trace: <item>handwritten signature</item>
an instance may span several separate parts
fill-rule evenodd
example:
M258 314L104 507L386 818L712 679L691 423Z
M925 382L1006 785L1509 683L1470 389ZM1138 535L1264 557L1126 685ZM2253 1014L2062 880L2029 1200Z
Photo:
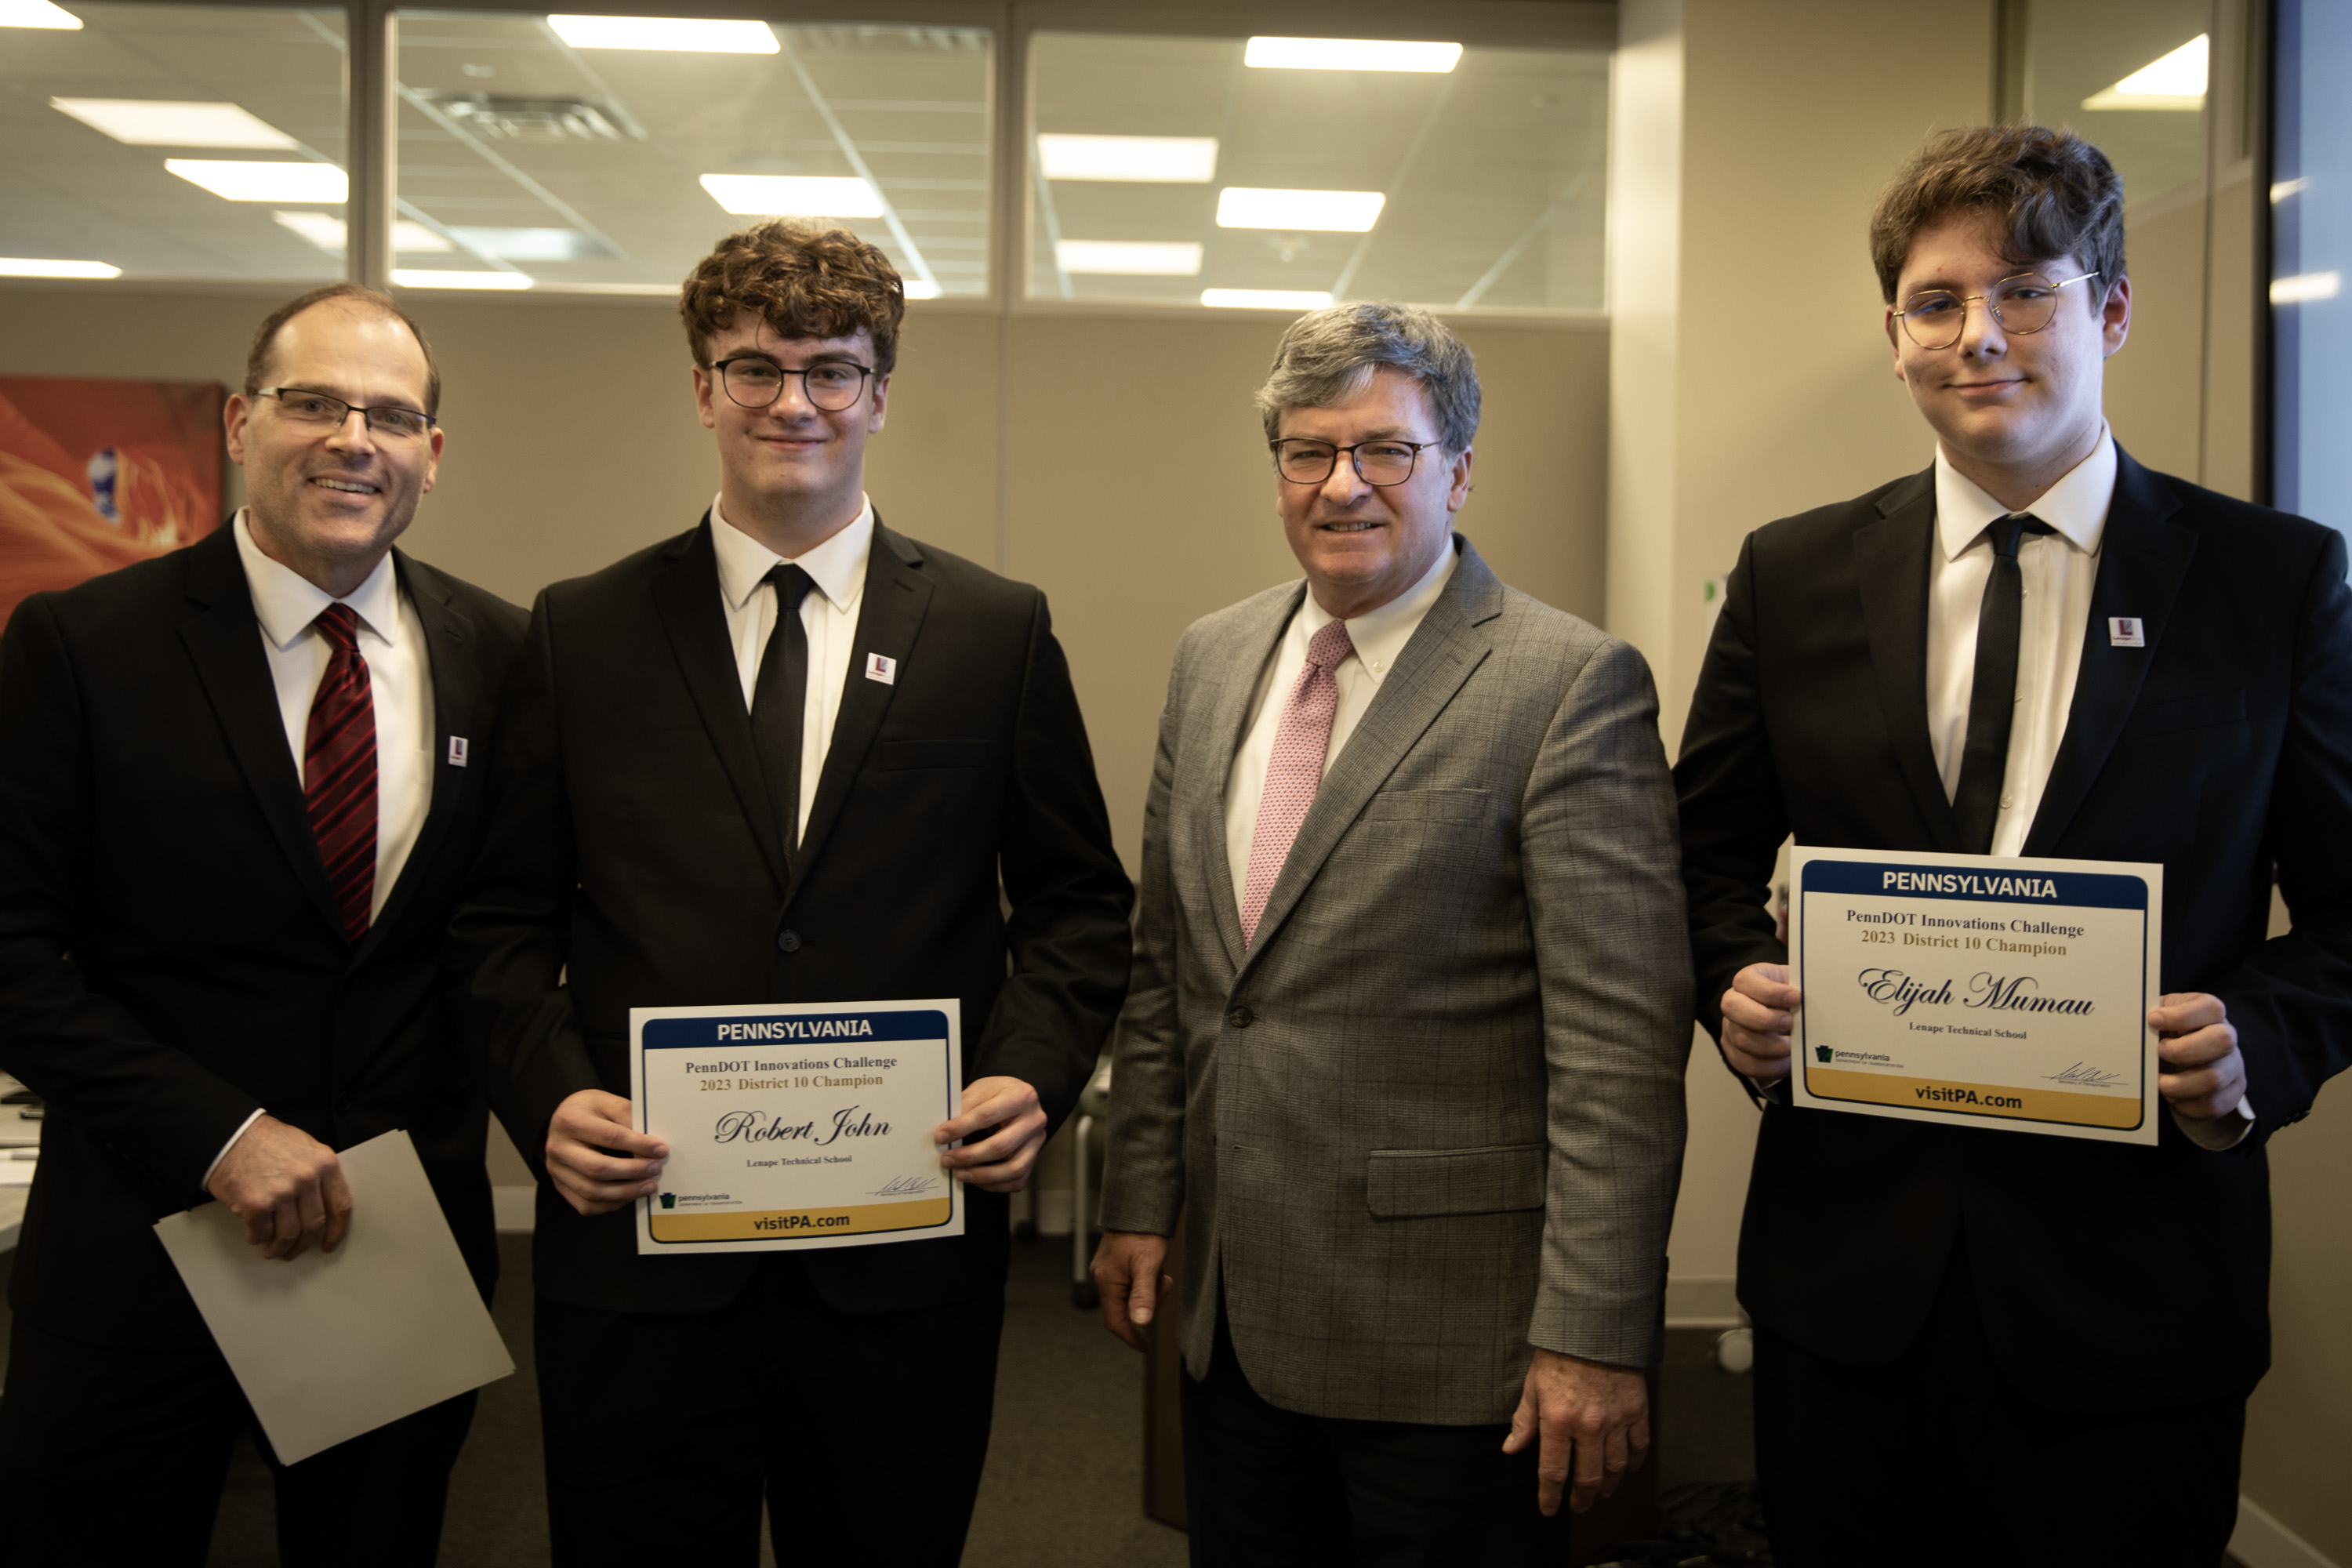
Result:
M2080 1087L2101 1088L2114 1087L2125 1081L2122 1076L2089 1067L2079 1062L2058 1073L2046 1076L2047 1080Z
M877 1196L904 1196L927 1193L938 1185L940 1178L925 1175L911 1175L894 1178L871 1194Z

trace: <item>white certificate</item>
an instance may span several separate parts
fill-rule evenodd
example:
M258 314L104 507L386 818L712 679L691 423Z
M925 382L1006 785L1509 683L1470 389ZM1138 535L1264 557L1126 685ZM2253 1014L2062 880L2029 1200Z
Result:
M2145 1144L2158 1142L2157 1036L2145 1020L2158 994L2162 866L2152 864L1806 848L1793 850L1790 944L1792 978L1803 994L1792 1037L1792 1101L1816 1109Z
M659 1194L638 1202L638 1252L648 1255L780 1250L865 1246L962 1234L965 1215L960 1186L942 1170L931 1131L958 1112L961 1092L959 1003L952 999L631 1009L635 1127L666 1142L670 1150Z

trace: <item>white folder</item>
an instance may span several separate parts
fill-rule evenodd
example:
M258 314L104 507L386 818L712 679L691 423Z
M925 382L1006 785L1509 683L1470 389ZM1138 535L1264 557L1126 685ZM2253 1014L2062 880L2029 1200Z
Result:
M354 1203L350 1231L331 1255L313 1247L291 1261L265 1259L226 1205L212 1203L162 1220L154 1226L281 1461L289 1464L510 1373L515 1367L475 1286L407 1132L395 1130L343 1152L339 1158Z

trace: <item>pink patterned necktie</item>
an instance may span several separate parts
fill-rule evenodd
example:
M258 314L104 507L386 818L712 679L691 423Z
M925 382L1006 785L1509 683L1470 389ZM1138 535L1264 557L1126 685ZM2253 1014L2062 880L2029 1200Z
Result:
M1274 886L1322 779L1338 703L1335 668L1353 650L1345 622L1334 619L1316 633L1309 642L1306 662L1290 694L1277 729L1255 822L1241 918L1245 947L1251 942Z

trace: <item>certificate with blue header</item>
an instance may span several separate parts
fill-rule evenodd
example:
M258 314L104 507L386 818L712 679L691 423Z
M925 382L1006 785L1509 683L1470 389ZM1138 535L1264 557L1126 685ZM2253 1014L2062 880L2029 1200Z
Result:
M638 1252L645 1255L788 1250L877 1245L963 1234L964 1203L959 1185L941 1167L931 1131L958 1112L961 1095L959 1003L951 999L631 1009L631 1063L635 1128L666 1141L670 1150L659 1194L637 1202Z
M1792 1103L1820 1110L2145 1144L2158 1142L2157 1036L2145 1020L2158 996L2163 868L2155 864L1797 847L1792 853L1790 949L1792 979L1802 993L1792 1036Z

